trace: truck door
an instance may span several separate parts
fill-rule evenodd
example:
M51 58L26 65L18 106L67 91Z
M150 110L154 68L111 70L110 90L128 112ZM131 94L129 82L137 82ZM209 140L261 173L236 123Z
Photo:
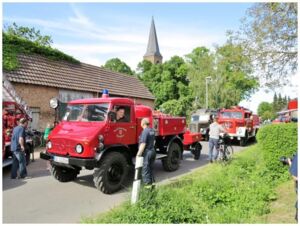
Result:
M114 114L115 112L114 117L110 118L109 121L110 126L109 127L109 132L107 136L107 140L108 144L124 144L128 145L137 143L136 142L136 125L133 106L127 105L116 105L112 107ZM120 116L124 116L120 118L117 117Z

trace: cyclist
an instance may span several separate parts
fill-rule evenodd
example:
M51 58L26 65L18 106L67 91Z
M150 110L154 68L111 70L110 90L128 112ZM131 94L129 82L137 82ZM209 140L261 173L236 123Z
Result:
M209 159L210 163L211 163L216 160L217 160L219 153L219 138L221 133L227 133L227 130L218 123L218 116L215 116L212 124L210 124L209 141ZM216 148L216 152L214 156L213 154L213 151L215 147Z

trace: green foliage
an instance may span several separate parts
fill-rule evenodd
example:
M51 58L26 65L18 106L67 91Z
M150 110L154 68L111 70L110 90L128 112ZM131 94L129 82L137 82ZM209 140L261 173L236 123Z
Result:
M13 34L9 34L3 31L3 70L8 71L16 70L19 66L19 62L17 56L20 54L38 54L54 60L64 60L73 63L80 63L79 61L70 56L65 54L57 49L54 49L49 46L41 45L45 41L38 40L34 42L23 37L18 36Z
M193 50L192 53L186 56L188 64L188 75L190 82L190 86L194 94L197 98L197 107L205 107L206 91L206 77L211 77L212 81L208 82L208 106L211 108L226 108L238 104L241 100L249 98L251 94L255 91L258 86L257 80L251 76L251 66L249 58L243 54L242 46L233 44L229 42L224 45L216 48L216 53L211 53L206 47L199 47Z
M296 153L298 147L297 138L298 136L297 123L281 123L283 124L268 125L261 128L258 133L257 136L258 141L263 151L263 155L266 162L268 162L267 167L268 174L271 175L271 180L275 181L279 180L283 180L289 177L286 167L285 168L279 160L280 156L292 157L293 154Z
M258 108L257 112L260 117L262 117L262 120L266 120L269 119L273 120L276 116L276 115L273 110L273 104L271 103L265 102L261 102L258 107Z
M174 182L169 185L159 187L153 192L142 191L141 198L137 204L133 205L127 202L122 206L96 218L88 218L83 220L84 223L140 223L168 223L170 224L179 223L248 223L254 217L270 213L269 203L277 198L274 188L281 181L288 178L288 169L279 163L275 166L274 164L278 163L278 156L282 154L290 155L297 145L296 132L296 124L285 124L285 134L281 135L286 139L275 138L272 126L263 127L259 133L259 144L251 147L243 152L235 154L233 160L230 164L224 165L216 164L207 166ZM270 141L274 141L278 140L280 146L284 148L285 152L273 152L279 149ZM275 125L275 130L280 128ZM283 127L280 127L283 133ZM276 173L277 177L273 177ZM278 176L281 174L285 176Z
M134 73L131 69L126 63L122 61L118 58L112 58L107 61L103 67L112 71L123 73L129 75L134 75Z
M174 115L186 116L189 112L192 106L191 103L193 101L193 97L190 90L188 86L189 83L187 79L187 66L184 60L181 57L175 56L170 59L162 64L153 64L147 61L139 62L138 69L139 73L138 76L149 90L154 94L156 98L155 103L155 107L158 108L164 112Z
M296 2L268 2L263 3L257 3L247 10L246 15L243 19L241 26L236 35L235 40L244 46L246 55L250 56L259 77L267 87L278 87L278 85L284 85L289 82L289 76L296 72L298 64L297 59L298 50L297 46L298 38L298 18L297 14L298 10Z
M5 29L7 35L21 37L25 39L33 42L42 46L46 46L50 47L50 46L53 42L50 36L46 35L45 36L41 35L40 31L35 29L36 28L31 28L20 26L19 26L15 23L13 23L13 24L7 27L7 29Z

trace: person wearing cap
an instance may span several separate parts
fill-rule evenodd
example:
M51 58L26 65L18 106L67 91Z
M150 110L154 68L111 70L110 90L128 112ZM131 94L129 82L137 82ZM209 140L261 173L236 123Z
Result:
M12 180L17 178L17 172L19 168L19 178L23 179L27 178L26 160L25 155L25 138L26 140L25 129L27 128L28 124L28 120L25 118L21 118L19 121L19 125L14 128L13 131L11 141L11 150L12 154L13 162L11 170L11 176Z
M152 188L154 185L153 167L155 160L156 154L154 146L155 144L155 133L154 129L150 128L150 123L148 118L143 118L141 122L141 126L143 130L139 138L139 149L137 154L137 158L143 156L143 160L142 177L145 188Z
M225 133L227 132L226 129L221 126L218 122L218 116L215 116L212 124L210 124L209 139L209 160L212 164L213 160L217 160L219 153L219 138L221 133ZM214 148L216 148L216 152L214 156L213 157L213 152Z

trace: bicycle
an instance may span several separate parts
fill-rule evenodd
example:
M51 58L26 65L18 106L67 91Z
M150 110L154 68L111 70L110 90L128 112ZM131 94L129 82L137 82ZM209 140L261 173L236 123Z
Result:
M35 148L43 146L45 142L44 141L43 137L43 133L34 129L32 130L27 132L29 136L31 136L33 143L33 147Z
M230 138L228 135L224 134L223 136L220 136L219 143L219 151L220 151L222 156L221 159L221 160L225 162L225 161L229 161L231 159L234 152L233 148L230 143L231 143Z

